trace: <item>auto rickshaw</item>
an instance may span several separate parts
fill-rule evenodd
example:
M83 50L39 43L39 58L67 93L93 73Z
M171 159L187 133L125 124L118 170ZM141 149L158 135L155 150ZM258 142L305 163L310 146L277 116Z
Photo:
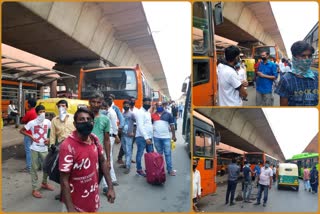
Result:
M89 102L86 100L73 99L63 98L49 98L47 99L41 99L37 100L37 105L41 105L40 104L44 106L46 111L46 118L50 120L59 114L59 111L56 105L56 103L60 100L66 100L68 103L68 107L67 112L71 114L75 114L75 113L79 107L87 107L89 106Z
M299 184L298 171L298 167L296 164L290 163L281 163L279 164L278 173L278 184L277 188L280 189L281 187L288 186L295 187L295 191L299 191Z
M242 59L246 62L245 63L246 67L247 79L248 82L251 83L254 81L255 70L254 69L255 60L251 58Z

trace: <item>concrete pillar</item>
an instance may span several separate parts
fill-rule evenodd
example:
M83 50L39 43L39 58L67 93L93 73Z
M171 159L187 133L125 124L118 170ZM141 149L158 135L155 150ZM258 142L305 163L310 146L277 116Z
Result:
M57 80L56 80L52 82L50 86L50 98L56 98L57 96Z

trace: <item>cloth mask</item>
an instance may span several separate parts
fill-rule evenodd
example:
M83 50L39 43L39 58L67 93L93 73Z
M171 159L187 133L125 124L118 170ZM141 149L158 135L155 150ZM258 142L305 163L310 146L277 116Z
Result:
M103 109L99 110L99 113L105 115L109 114L108 113L107 110Z
M40 113L37 118L36 120L38 124L42 124L45 118L45 113Z
M127 106L125 107L123 107L125 111L128 111L129 109L129 107Z
M75 128L76 126L77 131L83 136L87 136L92 132L93 128L93 123L91 122L84 122L82 123L76 123Z
M293 56L292 61L292 68L290 72L294 73L294 74L302 76L306 78L310 78L314 79L315 76L313 72L310 68L310 67L312 63L312 59L299 59Z
M143 107L147 112L148 110L151 106L149 103L149 105L147 104L143 104Z
M59 107L59 117L60 121L64 121L65 118L67 114L67 112L66 108L62 107Z
M164 111L164 108L162 107L157 107L157 112L159 112L160 113Z
M265 168L268 168L269 166L269 164L265 164Z

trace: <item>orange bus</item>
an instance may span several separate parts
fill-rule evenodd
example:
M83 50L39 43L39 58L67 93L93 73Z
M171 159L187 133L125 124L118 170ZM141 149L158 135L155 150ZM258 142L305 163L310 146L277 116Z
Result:
M80 69L80 75L78 87L78 99L89 99L92 93L96 91L101 91L106 98L110 94L114 94L116 98L115 98L114 102L121 110L123 105L123 101L128 99L132 97L136 99L135 107L139 108L142 106L143 98L148 97L152 98L152 90L142 72L138 64L136 67L113 67L99 68L87 70Z
M217 162L217 158L216 154L215 145L219 143L221 137L217 134L212 121L199 113L193 110L193 159L198 159L198 165L197 170L199 170L201 177L201 196L205 196L216 192L217 185L216 184Z
M269 160L270 164L270 166L275 165L275 166L279 163L278 159L275 158L263 152L248 152L244 154L244 161L248 161L251 165L251 169L254 170L255 166L258 164L259 161L261 163L260 167L264 165L265 161Z
M273 58L278 64L283 57L283 55L282 53L277 46L257 46L252 48L252 58L254 58L256 62L257 62L260 57L261 53L263 52L267 52L271 55L269 55L269 59Z
M193 26L192 30L193 52L193 104L197 106L212 106L217 104L218 91L217 82L217 74L216 67L217 57L215 48L214 29L214 24L219 24L217 17L222 17L221 5L217 4L214 6L215 16L213 16L213 7L211 2L193 2Z

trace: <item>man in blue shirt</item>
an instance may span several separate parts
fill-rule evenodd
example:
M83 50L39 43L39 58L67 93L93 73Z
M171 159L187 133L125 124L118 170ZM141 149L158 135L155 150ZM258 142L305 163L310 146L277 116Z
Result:
M244 180L244 184L243 197L245 203L251 203L250 198L252 187L252 172L250 166L250 164L246 161L245 160L244 165L245 165L243 169Z
M276 64L267 59L269 58L269 52L263 52L262 51L261 56L262 61L260 63L258 67L256 83L256 105L259 106L273 106L274 98L272 93L272 89L273 81L277 79L278 75Z
M312 55L315 51L313 47L308 43L304 41L298 41L293 44L291 48L292 56L292 66L291 70L281 77L280 81L274 93L280 94L280 106L314 106L318 105L318 72L314 71L310 69L312 62Z
M236 189L237 183L239 177L240 171L240 167L236 164L236 160L234 159L232 159L232 163L228 165L228 183L226 195L226 203L224 204L228 204L229 202L229 197L231 192L230 202L230 206L235 205L234 201L234 197Z

